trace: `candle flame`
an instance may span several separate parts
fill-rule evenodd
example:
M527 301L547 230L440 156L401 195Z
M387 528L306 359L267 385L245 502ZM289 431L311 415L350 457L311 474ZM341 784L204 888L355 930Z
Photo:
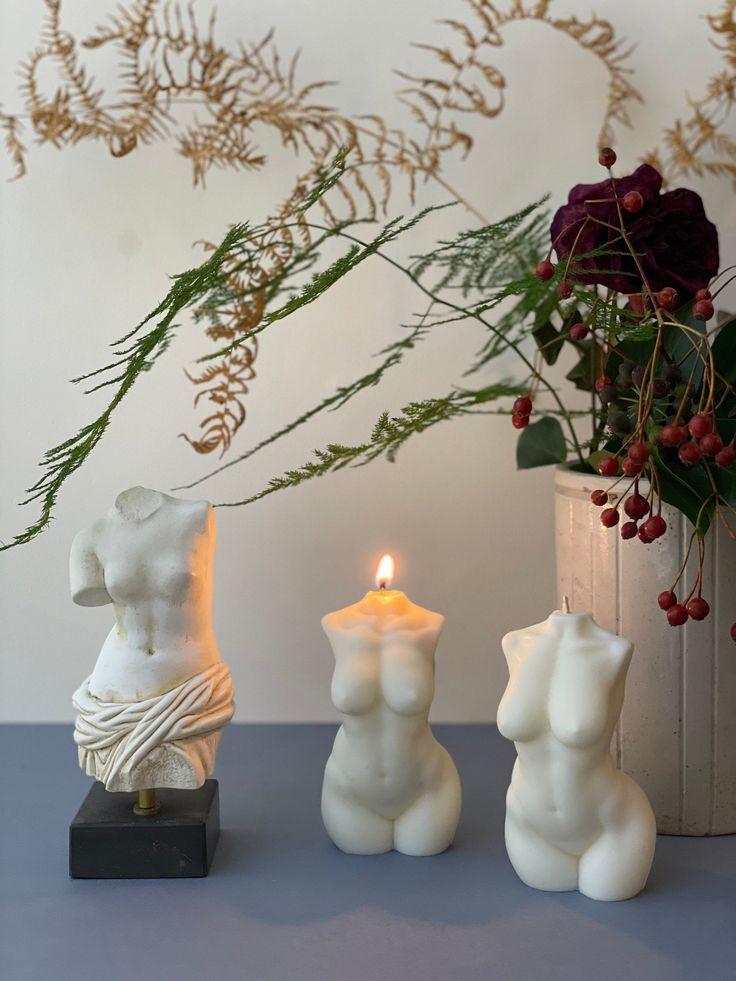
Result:
M384 554L378 565L375 579L377 589L384 589L390 585L394 575L394 560L390 554Z

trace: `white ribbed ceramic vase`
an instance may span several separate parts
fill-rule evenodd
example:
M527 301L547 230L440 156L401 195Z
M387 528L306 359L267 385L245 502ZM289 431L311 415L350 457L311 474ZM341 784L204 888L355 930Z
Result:
M656 815L659 832L690 835L736 834L736 646L730 636L730 626L736 619L736 545L719 524L708 534L703 592L711 607L711 615L702 622L689 621L684 627L671 628L656 601L658 593L669 587L683 561L691 526L679 513L668 507L662 510L669 527L666 535L650 545L621 539L617 529L605 529L599 522L600 509L590 503L591 490L608 487L611 481L559 467L556 474L556 547L558 603L567 594L572 611L590 611L600 625L631 640L636 647L627 680L625 701L612 749L619 765L645 789ZM693 582L695 563L691 559L686 575L686 591Z

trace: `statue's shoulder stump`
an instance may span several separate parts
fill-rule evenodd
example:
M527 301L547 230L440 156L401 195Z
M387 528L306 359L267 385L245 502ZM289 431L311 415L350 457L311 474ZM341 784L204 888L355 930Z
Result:
M133 813L133 806L139 796L134 792L107 792L101 782L95 782L69 828L69 873L72 878L125 879L134 878L202 877L208 874L220 832L218 782L210 778L198 790L157 789L156 797L161 806L159 813L153 816L139 816Z

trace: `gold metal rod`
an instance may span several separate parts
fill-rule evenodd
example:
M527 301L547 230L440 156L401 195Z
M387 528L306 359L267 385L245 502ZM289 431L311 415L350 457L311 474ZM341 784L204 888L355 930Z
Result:
M160 812L160 805L156 799L156 792L155 788L146 788L138 790L138 801L133 807L134 814L141 816L152 816Z

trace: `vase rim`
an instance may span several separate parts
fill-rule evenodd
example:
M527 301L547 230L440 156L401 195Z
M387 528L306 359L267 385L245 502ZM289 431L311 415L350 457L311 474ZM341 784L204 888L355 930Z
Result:
M598 489L607 489L614 483L614 479L597 474L576 470L565 464L556 464L555 469L555 485L558 490L568 488L579 492L585 490L592 491ZM623 482L617 486L615 493L616 497L622 496L627 490L628 484ZM645 478L639 478L640 487L648 489L649 483Z

